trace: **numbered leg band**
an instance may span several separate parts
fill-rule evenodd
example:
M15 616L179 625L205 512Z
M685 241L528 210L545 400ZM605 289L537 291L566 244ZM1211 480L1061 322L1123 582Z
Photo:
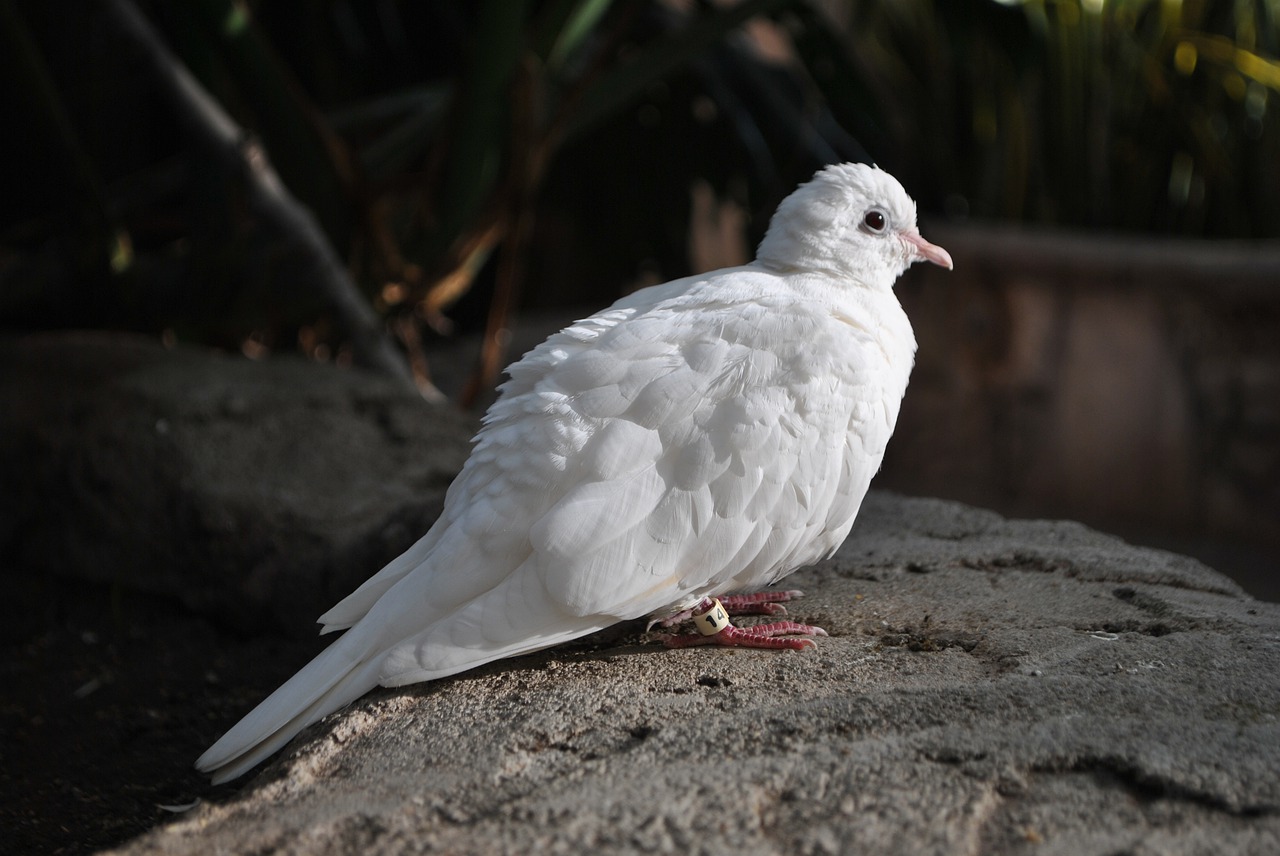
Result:
M694 623L699 633L704 636L712 636L717 634L729 625L729 617L720 600L713 598L710 607L704 612L693 616Z

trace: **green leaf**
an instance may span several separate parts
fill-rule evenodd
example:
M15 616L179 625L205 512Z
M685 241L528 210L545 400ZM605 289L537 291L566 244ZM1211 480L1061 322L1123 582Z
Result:
M481 4L460 87L456 90L452 116L453 126L441 173L441 183L435 195L438 228L433 241L436 256L446 251L480 213L498 179L509 136L510 87L517 64L525 48L524 36L527 0L485 0Z
M329 124L335 131L346 134L356 134L371 126L400 121L408 116L421 113L440 114L452 95L452 88L447 82L433 85L425 85L380 95L327 112L326 117Z
M578 0L560 30L546 58L547 66L553 70L562 66L568 58L576 51L583 41L595 28L612 4L612 0Z
M751 18L776 12L793 4L797 0L745 0L740 3L700 16L682 30L667 38L657 40L638 52L636 56L618 64L584 94L566 130L566 137L580 134L627 105L654 83L662 80Z

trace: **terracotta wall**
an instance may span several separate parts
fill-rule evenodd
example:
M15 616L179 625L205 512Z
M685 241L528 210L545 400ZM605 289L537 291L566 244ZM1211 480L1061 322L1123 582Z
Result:
M925 233L951 251L957 263L953 273L917 265L898 287L921 343L915 372L879 484L905 492L961 499L1016 515L1070 517L1114 531L1180 544L1195 539L1217 540L1280 556L1280 244L1152 241L992 230L926 228Z

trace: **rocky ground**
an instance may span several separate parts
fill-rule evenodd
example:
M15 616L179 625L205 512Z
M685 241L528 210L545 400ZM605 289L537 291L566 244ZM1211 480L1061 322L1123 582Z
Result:
M0 717L0 809L8 852L235 853L747 852L778 853L1273 853L1280 843L1280 605L1252 600L1232 582L1189 558L1137 548L1071 523L1010 520L952 503L873 493L847 545L829 562L788 579L808 593L791 614L829 629L816 651L665 650L636 626L436 683L374 694L316 725L246 781L213 789L189 767L196 754L319 648L308 623L354 580L403 548L431 518L473 425L364 376L297 364L236 362L202 353L169 354L141 343L87 340L7 343L0 348L3 448L0 479L13 486L0 509L7 584L19 597L2 641L6 689Z

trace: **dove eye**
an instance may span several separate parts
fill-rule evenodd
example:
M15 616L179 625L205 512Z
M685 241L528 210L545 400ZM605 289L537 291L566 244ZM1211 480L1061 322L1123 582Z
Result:
M881 211L877 209L870 209L864 216L863 221L863 225L866 229L874 234L879 234L885 231L887 224L887 219L885 214Z

